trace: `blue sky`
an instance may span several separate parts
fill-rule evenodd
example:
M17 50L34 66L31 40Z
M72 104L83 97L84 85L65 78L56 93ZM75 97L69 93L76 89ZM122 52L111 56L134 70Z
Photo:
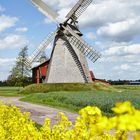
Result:
M81 31L84 35L84 39L102 54L102 58L93 64L88 60L90 69L94 71L96 78L107 79L140 79L140 23L140 1L138 0L94 0L92 4L88 8L84 14L79 18L79 23ZM26 45L28 45L30 55L32 52L49 33L55 30L57 26L41 13L31 4L30 0L1 0L0 3L0 69L0 80L5 80L9 74L9 72L14 64L17 56L20 49ZM74 0L43 0L59 13L59 20L63 21L65 16L74 5L77 2ZM50 46L46 51L47 55L49 55L51 51Z

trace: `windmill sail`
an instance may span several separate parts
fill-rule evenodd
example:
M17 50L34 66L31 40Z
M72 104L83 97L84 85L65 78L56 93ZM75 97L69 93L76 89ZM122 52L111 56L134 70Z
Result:
M28 59L26 62L26 65L29 66L35 61L38 59L38 58L46 48L51 42L54 38L56 34L57 30L56 32L54 32L50 34L49 35L39 46Z
M45 3L41 0L31 0L32 2L38 9L40 11L46 16L50 18L52 21L56 21L56 19L58 16L58 14L53 10L51 9L53 8L51 8Z
M97 59L101 57L102 56L98 53L97 52L97 51L90 47L86 42L84 43L79 40L74 36L73 36L69 38L68 39L70 43L71 44L76 47L87 57L94 63Z
M87 8L92 2L94 0L79 0L77 3L71 10L67 15L66 18L70 19L71 17L73 20L77 20L80 15L81 17L81 15Z
M87 57L94 63L97 59L101 57L101 54L100 54L89 45L80 37L74 32L73 33L73 29L72 31L69 26L67 27L65 27L63 26L64 29L68 31L71 35L72 36L67 36L65 35L67 39L68 39L70 44L76 47Z

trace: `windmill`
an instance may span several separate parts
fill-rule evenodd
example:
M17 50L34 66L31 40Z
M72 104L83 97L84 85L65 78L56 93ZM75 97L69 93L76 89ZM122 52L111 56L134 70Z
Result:
M60 23L59 24L55 32L51 33L39 46L28 59L26 63L27 65L31 65L40 55L47 47L53 40L53 48L51 56L47 74L46 83L88 83L92 82L91 79L87 62L86 57L90 59L93 63L99 58L102 56L82 39L82 35L83 35L80 31L78 25L78 19L87 8L92 2L92 0L79 0L66 16L66 20L64 22ZM57 19L58 15L55 11L54 11L45 3L41 0L31 0L33 4L40 11L46 16L50 18L54 22L58 23Z

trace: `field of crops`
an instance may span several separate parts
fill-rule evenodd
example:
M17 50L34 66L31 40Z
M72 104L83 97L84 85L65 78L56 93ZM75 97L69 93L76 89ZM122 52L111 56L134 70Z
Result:
M111 109L115 104L116 102L123 101L128 101L132 102L135 107L139 109L140 109L140 86L131 86L127 85L121 86L108 87L104 87L101 85L97 85L91 88L91 86L85 87L80 86L82 85L78 85L78 91L70 91L74 87L74 90L77 89L72 85L68 87L63 85L63 89L62 88L62 86L58 88L58 85L53 86L53 90L59 90L57 91L51 91L51 86L48 88L44 86L39 89L41 85L39 85L38 89L33 86L34 87L31 86L27 87L27 91L31 94L25 94L23 99L20 100L25 101L40 104L52 106L54 107L72 111L73 112L77 112L82 108L87 106L90 105L98 106L105 114L106 115L112 115L112 113ZM15 87L0 87L0 96L23 96L22 92L19 93L22 89L23 88ZM40 90L40 92L35 93L35 90ZM60 91L65 89L69 91L62 91ZM26 93L26 89L23 90L23 91ZM34 90L33 93L35 94L32 94L32 89ZM81 92L80 89L84 89ZM41 91L42 89L43 91L42 93ZM47 92L44 91L49 91Z
M26 101L36 103L53 106L60 108L62 108L77 112L77 111L86 106L91 105L97 106L107 115L112 115L112 113L111 109L115 104L116 102L123 101L128 101L132 102L135 107L139 109L140 109L140 90L130 90L117 87L117 90L113 91L96 90L90 91L61 91L57 92L39 93L29 94L23 99L21 100Z
M140 85L117 85L113 87L120 89L135 90L140 90Z
M0 87L0 96L19 96L18 92L23 88L19 87Z
M131 139L136 140L140 140L140 124L139 126L140 118L140 110L135 109L132 105L131 103L126 101L127 102L121 102L116 104L112 109L115 115L116 116L110 117L104 116L101 111L98 107L94 107L88 106L80 110L76 120L74 124L66 117L64 113L60 112L57 116L57 123L52 126L50 125L51 121L48 117L47 119L46 117L44 125L38 128L35 126L35 122L29 119L29 113L27 112L22 113L20 109L14 106L4 105L6 104L1 103L0 106L0 140L129 140Z

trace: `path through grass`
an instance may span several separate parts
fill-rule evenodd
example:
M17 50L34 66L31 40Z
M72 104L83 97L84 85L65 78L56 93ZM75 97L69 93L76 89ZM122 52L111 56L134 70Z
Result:
M80 85L78 85L78 90L83 89L83 91L70 91L72 86L76 89L76 86L72 85L69 86L67 85L59 87L58 85L53 85L53 89L51 89L52 85L49 86L49 88L44 85L40 85L35 90L35 85L33 86L32 85L28 88L27 86L27 90L29 94L25 94L26 96L21 100L24 101L35 103L52 106L57 108L61 108L72 111L76 112L80 110L82 108L88 105L97 106L102 109L105 114L108 115L112 115L111 107L113 107L116 102L123 101L131 101L136 108L140 109L140 86L116 86L114 87L118 89L117 90L109 87L109 91L107 87L102 87L101 89L100 85L95 85L92 88L89 84L87 87L83 87ZM24 95L18 93L21 89L22 88L16 87L0 87L0 96L22 96ZM35 91L40 89L40 86L45 91L42 93L35 93ZM68 89L69 91L60 91L63 89ZM33 88L34 94L32 94L32 88ZM57 89L59 91L52 91L50 90L55 90ZM26 93L26 90L23 91ZM88 88L90 89L92 90L88 90ZM46 90L49 92L45 92Z

